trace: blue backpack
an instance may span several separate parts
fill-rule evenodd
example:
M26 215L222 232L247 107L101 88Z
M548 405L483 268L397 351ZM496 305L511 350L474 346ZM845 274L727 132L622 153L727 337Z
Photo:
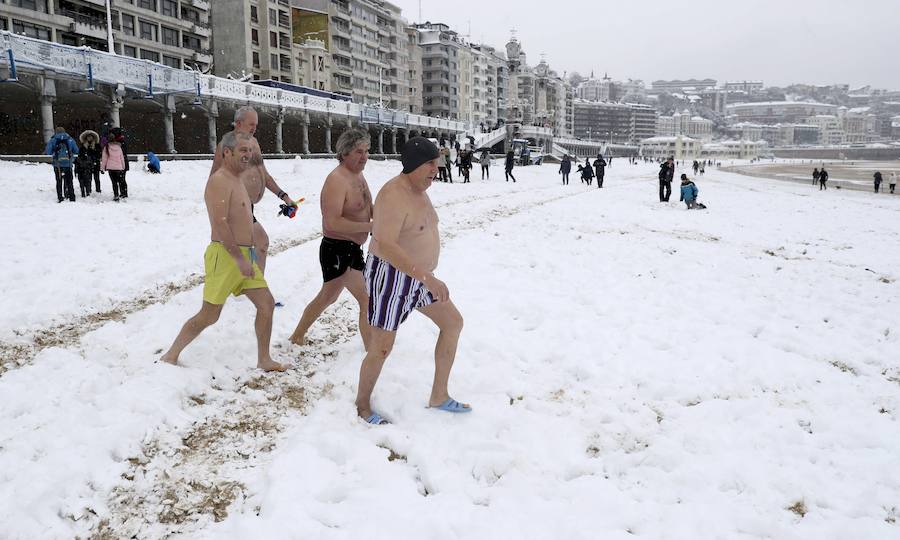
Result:
M69 147L67 138L61 137L56 140L53 156L57 167L64 168L72 166L72 158Z

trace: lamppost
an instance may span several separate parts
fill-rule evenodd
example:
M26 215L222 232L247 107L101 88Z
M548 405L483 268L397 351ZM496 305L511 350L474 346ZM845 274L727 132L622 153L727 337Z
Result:
M110 53L115 54L113 38L112 18L111 13L111 0L105 0L106 7L107 23L107 29L108 51Z

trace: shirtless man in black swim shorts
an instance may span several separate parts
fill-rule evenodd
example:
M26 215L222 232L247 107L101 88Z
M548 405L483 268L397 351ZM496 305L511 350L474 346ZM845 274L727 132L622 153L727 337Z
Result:
M354 129L345 131L338 140L336 150L339 164L327 177L323 186L320 199L323 221L323 237L319 252L319 257L324 283L316 297L307 306L289 341L301 345L305 343L305 336L310 327L326 308L335 302L345 287L359 303L359 329L364 346L368 346L370 327L367 321L368 298L362 272L366 266L361 247L366 241L371 230L371 220L373 213L373 200L363 172L367 161L370 139L367 131Z
M267 188L274 193L286 204L291 205L295 204L287 193L281 189L266 169L258 142L255 138L255 134L258 124L258 114L251 106L240 107L235 113L233 132L249 134L252 139L253 153L246 171L240 177L247 190L251 202L251 206L259 203ZM265 272L267 255L269 244L269 239L265 230L253 215L253 242L258 258L257 263L261 270ZM223 150L220 143L216 150L210 177L223 165Z

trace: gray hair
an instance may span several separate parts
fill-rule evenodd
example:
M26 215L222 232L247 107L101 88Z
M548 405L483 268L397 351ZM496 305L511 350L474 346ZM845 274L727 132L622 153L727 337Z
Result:
M234 120L235 125L239 121L243 119L246 115L252 112L256 112L252 106L247 105L239 108L235 111Z
M222 149L227 149L233 152L237 145L239 140L250 140L251 138L249 134L232 131L224 135L221 141Z
M344 157L353 151L357 144L361 143L370 144L371 139L367 131L362 129L349 129L343 132L336 143L336 157L340 163Z

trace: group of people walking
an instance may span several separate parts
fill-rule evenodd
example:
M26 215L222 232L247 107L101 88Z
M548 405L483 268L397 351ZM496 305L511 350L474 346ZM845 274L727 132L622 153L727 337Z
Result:
M72 202L76 200L73 182L73 177L77 177L82 198L90 196L92 191L92 182L96 192L101 193L100 175L109 172L115 201L128 197L128 187L126 181L126 174L129 169L129 163L125 135L121 128L115 127L102 137L92 130L86 130L79 135L79 144L71 137L63 127L56 127L54 136L47 142L45 154L51 156L56 185L56 191L59 203L68 200Z
M334 303L345 288L353 295L359 305L359 332L366 352L361 364L356 404L357 415L371 425L390 423L384 416L372 409L371 396L400 326L414 310L431 319L440 331L434 353L435 375L428 403L432 409L454 413L469 413L473 408L450 397L448 389L449 378L464 320L451 300L448 286L435 276L440 249L437 213L426 193L442 166L447 167L446 157L433 142L419 136L406 141L401 154L402 170L382 187L374 202L364 174L370 143L366 130L350 129L340 135L336 149L338 164L325 179L320 198L323 234L318 259L324 280L321 289L305 309L289 341L305 345L308 330L330 304ZM270 348L274 302L264 275L268 237L253 213L253 205L259 203L266 189L275 193L285 206L297 206L267 171L255 134L259 115L249 106L236 111L234 130L225 135L218 146L204 196L212 230L211 241L206 250L203 301L200 311L185 323L170 347L159 360L176 365L183 350L205 329L216 322L228 296L245 294L256 307L257 367L266 371L284 371L286 366L271 359ZM371 238L367 256L361 247Z
M580 175L581 181L588 186L591 186L594 179L596 178L598 188L602 188L605 176L605 170L608 163L601 154L598 154L596 159L591 163L590 158L586 158L585 163L577 165L577 171ZM566 153L561 160L559 172L557 173L562 175L562 181L563 185L568 185L572 166L572 158Z
M874 192L879 194L883 178L882 172L878 171L874 173ZM895 189L897 182L897 177L896 172L891 172L889 178L888 185L889 183L889 192L894 195Z
M815 167L812 173L812 183L814 186L818 183L820 191L827 189L827 182L829 178L829 174L823 164L821 168ZM876 171L873 176L874 184L874 193L881 193L881 186L884 180L883 175L880 171ZM889 193L894 194L897 183L897 176L896 172L891 172L888 179Z

